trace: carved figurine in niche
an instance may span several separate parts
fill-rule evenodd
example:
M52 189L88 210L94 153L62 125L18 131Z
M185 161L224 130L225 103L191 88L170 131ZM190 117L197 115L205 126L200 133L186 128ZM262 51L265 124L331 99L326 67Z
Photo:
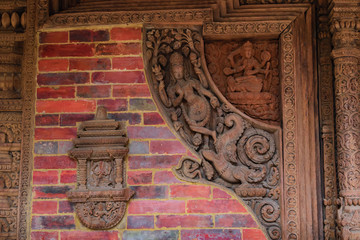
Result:
M191 130L200 134L195 134L192 140L194 145L201 145L201 134L207 135L212 137L215 142L216 140L216 130L210 130L208 124L210 119L211 113L210 105L215 108L219 106L219 103L216 97L208 90L203 87L198 80L193 79L186 75L184 70L184 59L181 53L175 52L170 56L170 84L165 92L165 86L163 80L159 85L159 91L161 99L163 99L167 102L171 102L174 107L180 106L183 115ZM209 103L206 97L210 98L210 104ZM176 120L175 115L172 119Z
M206 59L215 83L224 96L236 107L248 115L254 118L259 119L271 124L279 125L280 119L279 97L280 93L280 86L277 67L278 63L277 56L277 44L270 41L265 41L253 43L249 41L241 44L234 42L224 42L217 41L209 43L206 47Z
M257 93L262 91L264 79L266 79L269 75L270 60L271 56L268 51L263 51L261 55L262 59L261 64L254 56L254 51L253 46L251 42L247 41L241 48L237 49L231 53L228 57L232 68L225 68L224 71L225 75L229 76L227 79L228 88L228 92L255 92ZM240 54L242 58L235 62L234 57Z

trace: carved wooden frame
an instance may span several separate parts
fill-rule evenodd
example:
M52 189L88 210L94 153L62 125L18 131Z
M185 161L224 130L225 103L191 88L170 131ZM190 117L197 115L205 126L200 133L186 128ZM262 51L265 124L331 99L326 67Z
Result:
M322 210L319 206L321 197L320 184L320 159L318 119L316 61L316 51L313 39L314 30L310 22L315 20L313 7L307 4L307 7L302 6L303 11L292 21L266 21L265 19L261 22L251 21L236 23L205 23L203 29L203 38L222 39L226 38L235 39L266 38L279 39L280 43L281 81L283 124L282 135L280 130L252 120L252 124L261 128L277 132L282 138L282 196L281 205L282 239L319 239L322 235ZM145 62L148 79L151 78L151 67ZM147 27L164 28L172 29L168 26L151 25ZM161 106L160 100L155 96L156 103ZM307 102L314 103L313 105L306 104ZM167 123L172 127L171 121ZM313 231L317 228L321 231ZM162 111L163 116L167 115ZM305 130L307 134L303 134Z
M315 18L314 5L308 4L293 4L269 5L274 15L265 17L261 14L269 12L268 8L260 5L247 6L243 8L238 4L234 4L230 1L219 3L220 8L215 11L213 7L191 10L177 10L171 11L149 10L145 9L138 14L134 12L120 12L72 13L57 14L48 18L48 0L38 0L38 24L50 28L62 27L69 24L84 25L96 25L130 23L160 23L164 22L182 24L183 26L202 25L204 38L225 38L242 39L254 37L280 39L281 47L281 63L284 71L282 75L283 129L282 135L283 141L282 208L283 239L317 239L322 237L322 221L320 181L320 166L318 116L316 65L314 35ZM252 17L243 13L254 11ZM28 65L30 76L34 74ZM304 130L309 134L303 134ZM31 2L30 6L34 7Z

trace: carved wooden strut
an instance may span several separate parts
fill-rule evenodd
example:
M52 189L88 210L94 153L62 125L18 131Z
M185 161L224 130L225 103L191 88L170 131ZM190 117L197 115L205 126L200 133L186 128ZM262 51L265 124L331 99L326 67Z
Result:
M74 139L75 148L69 151L69 155L73 158L78 161L78 174L77 178L78 186L76 190L72 190L67 193L68 199L76 204L76 211L81 222L87 227L93 229L108 229L117 225L124 216L126 208L126 202L133 196L134 192L129 188L124 188L123 176L124 176L123 163L128 150L126 146L129 140L125 136L126 132L122 128L122 124L113 120L107 119L107 112L105 108L100 106L97 110L95 120L86 121L80 124L78 131L78 138Z
M282 234L280 224L280 182L279 155L273 134L254 126L240 114L238 110L225 100L221 100L214 90L215 86L207 72L204 58L202 37L198 31L193 29L152 29L146 31L146 54L148 65L148 72L152 73L150 78L157 98L156 100L170 124L185 143L196 152L201 162L189 159L183 159L175 170L179 177L187 181L209 183L214 183L232 190L250 206L258 217L271 239L280 239ZM247 78L256 79L253 67L245 64L246 71L250 71ZM270 58L269 54L264 54L264 66ZM266 67L262 69L259 62L260 71L266 75Z

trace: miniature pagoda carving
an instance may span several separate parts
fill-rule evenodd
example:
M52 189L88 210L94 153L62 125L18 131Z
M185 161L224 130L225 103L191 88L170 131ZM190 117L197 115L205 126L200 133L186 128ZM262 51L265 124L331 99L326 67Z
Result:
M86 121L81 123L78 129L78 138L74 139L74 143L75 147L69 152L70 156L78 161L78 167L77 178L78 186L76 190L69 191L67 195L70 201L76 204L76 211L81 222L87 227L93 229L108 229L117 225L121 220L125 213L127 203L134 193L131 189L125 188L123 179L124 173L123 165L125 156L128 152L127 144L129 139L125 136L126 132L122 127L121 123L107 118L107 110L103 107L98 107L95 120Z

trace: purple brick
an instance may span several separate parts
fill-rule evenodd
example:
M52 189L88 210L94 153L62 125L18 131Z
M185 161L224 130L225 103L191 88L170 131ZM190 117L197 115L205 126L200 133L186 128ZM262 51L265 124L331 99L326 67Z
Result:
M146 231L130 231L126 230L123 234L123 240L171 240L178 240L179 236L179 234L177 230L166 230Z
M134 139L175 139L175 137L171 131L166 127L154 127L150 126L142 127L132 126L128 126L127 129L128 134L129 138Z
M58 152L58 143L56 142L50 141L48 142L36 142L35 145L34 150L36 154L57 154Z
M130 229L150 229L154 228L154 217L152 216L128 216L127 221L127 228Z
M168 187L166 186L132 186L131 189L135 190L135 194L134 198L137 199L161 199L168 198Z
M155 111L156 109L156 107L152 99L130 99L130 110L135 111Z
M181 230L181 239L184 240L202 239L211 240L209 239L218 240L230 240L228 239L237 240L241 240L241 234L240 230L224 229L201 229L199 230Z
M62 114L60 117L60 125L63 126L76 126L77 121L78 122L81 122L89 120L93 120L94 118L94 114Z
M102 41L108 41L109 39L109 32L105 30L94 31L90 30L73 30L71 31L70 32L70 42L83 42Z
M89 74L87 73L81 72L83 73L55 73L39 74L37 80L37 81L39 85L61 85L76 84L80 84L89 82Z
M73 148L74 146L72 141L59 141L58 144L58 153L61 154L67 154L69 150Z
M237 227L254 227L252 228L258 227L258 226L254 220L251 215L247 214L248 215L238 214L228 214L224 215L216 215L215 218L215 227L232 227L230 228Z
M149 152L149 142L147 141L132 141L129 145L129 154L148 154Z
M129 124L132 125L140 124L141 122L141 115L137 113L117 113L111 114L111 113L107 116L111 119L115 119L117 121L129 121Z
M75 229L75 225L74 218L73 216L33 216L32 221L32 229Z
M164 168L170 168L177 165L182 156L183 155L152 155L150 156L129 156L129 161L128 159L130 169L155 168L159 169Z

